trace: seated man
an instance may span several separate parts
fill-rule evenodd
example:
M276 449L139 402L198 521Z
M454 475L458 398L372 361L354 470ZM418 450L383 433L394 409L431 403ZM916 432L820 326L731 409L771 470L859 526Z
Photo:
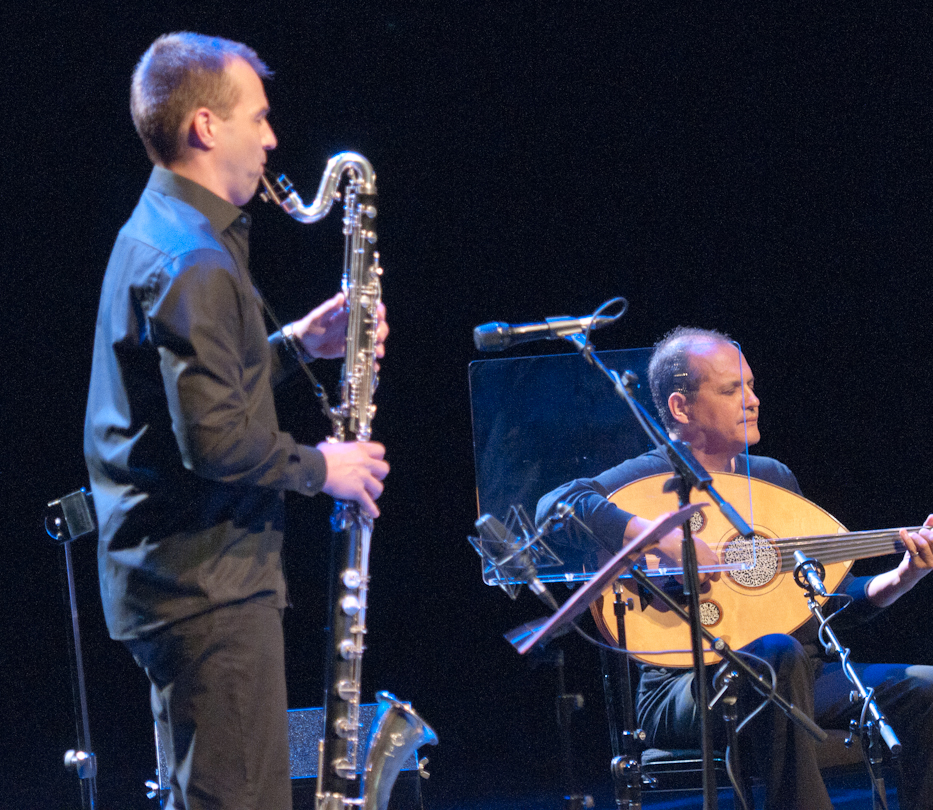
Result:
M746 447L760 441L757 420L760 402L754 391L754 377L746 361L726 335L713 331L679 327L656 345L649 366L649 385L662 420L672 437L689 443L695 456L708 471L747 474L800 494L793 472L774 459L746 454ZM875 689L875 697L903 744L901 760L903 778L899 790L901 808L933 809L933 667L897 665L859 665L856 669L866 687ZM832 807L816 763L813 738L771 705L751 721L739 739L745 770L766 780L766 808L821 810ZM827 658L816 638L816 623L813 619L792 635L766 635L742 649L769 661L778 675L777 692L812 716L821 727L845 729L854 713L849 702L850 685L837 662ZM560 501L570 504L603 544L615 549L642 532L649 521L626 512L606 499L612 492L638 479L671 471L665 454L653 450L589 479L577 479L547 494L538 504L537 517L539 524ZM641 675L636 701L637 724L646 731L648 744L663 748L699 747L699 717L692 688L693 670L641 665ZM854 597L854 604L839 618L864 616L892 603L933 570L933 514L920 532L899 532L907 551L895 569L873 577L847 577L840 589ZM679 530L662 539L656 552L675 563L679 560L682 534ZM762 701L758 693L746 685L739 700L740 711L748 713ZM715 553L704 544L696 542L700 567L718 562ZM719 745L724 743L724 729L717 711L710 718Z

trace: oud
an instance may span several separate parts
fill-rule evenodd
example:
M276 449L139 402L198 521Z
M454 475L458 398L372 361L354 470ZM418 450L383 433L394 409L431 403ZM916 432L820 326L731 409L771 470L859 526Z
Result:
M754 535L751 542L742 537L718 511L707 507L691 521L691 532L713 550L727 569L717 581L707 581L700 593L700 622L714 635L721 638L735 650L768 633L792 633L811 617L806 601L793 576L796 548L825 566L825 586L831 594L839 585L855 560L906 551L897 529L849 533L833 516L802 496L767 482L731 473L714 473L714 486L725 499L735 505L752 502L753 515L742 515L752 524ZM653 666L691 667L692 659L689 627L659 601L643 599L631 579L622 579L624 590L632 597L633 609L625 611L624 630L630 655ZM634 481L613 493L608 500L624 510L651 520L678 507L677 495L661 490L670 474L661 474ZM615 645L617 641L614 595L610 587L592 605L592 612L603 635ZM648 555L646 574L671 576L660 571L656 559ZM707 664L720 660L717 654L709 650L703 655ZM690 495L695 502L703 501L703 491Z

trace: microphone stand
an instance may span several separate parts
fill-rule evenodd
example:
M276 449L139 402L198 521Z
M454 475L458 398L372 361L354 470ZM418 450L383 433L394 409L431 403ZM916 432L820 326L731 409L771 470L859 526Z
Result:
M610 709L611 732L614 742L614 749L618 748L620 753L615 755L610 765L615 789L617 809L622 810L642 810L641 791L643 779L640 756L644 747L645 731L637 728L633 702L633 687L630 661L627 653L621 656L614 656L606 663L608 672L615 676L614 682L609 688L609 695L615 695L614 684L622 683L621 700L624 724L621 745L619 747L615 713ZM614 599L614 611L619 649L626 650L624 615L633 605L632 599L625 599L620 582L617 578L613 585Z
M873 766L881 762L881 755L877 752L879 735L894 758L898 757L903 746L873 697L873 690L865 687L850 660L850 650L842 645L835 633L824 618L820 604L816 600L817 592L826 593L823 583L824 570L818 561L806 557L801 551L797 550L794 555L797 562L794 572L795 581L805 592L808 608L819 623L819 636L827 655L833 655L841 661L843 673L855 688L850 694L850 702L855 705L861 702L862 708L858 722L850 721L850 733L845 743L848 747L852 742L854 732L858 732L867 771L872 785L873 805L874 810L888 810L883 776L876 774Z
M561 769L563 789L563 810L585 810L594 806L592 796L586 795L580 788L575 769L575 760L572 735L572 718L574 713L582 709L584 704L583 695L576 693L568 693L566 686L565 671L565 657L562 649L547 649L543 645L535 649L531 657L531 665L545 664L555 667L557 692L555 704L561 755Z
M634 379L628 371L621 376L609 369L595 354L587 335L574 334L567 337L587 362L601 371L612 383L617 394L626 402L639 424L656 447L666 454L674 472L674 477L665 487L676 489L681 508L690 503L690 490L695 489L705 492L739 533L746 537L752 536L752 530L731 505L721 497L712 485L712 475L702 467L685 443L673 441L634 397L628 387ZM703 768L703 793L705 810L716 807L717 799L711 727L709 721L708 690L702 644L704 629L700 620L698 563L689 522L683 525L682 559L683 567L683 590L688 601L689 613L684 616L690 627L691 643L699 719Z
M542 526L535 530L528 520L522 507L512 505L505 525L487 513L474 522L480 537L471 536L467 539L484 561L484 581L487 575L514 600L522 583L527 584L532 592L554 612L561 608L538 576L536 568L563 564L543 540L565 519L576 520L571 509L558 516L553 516ZM564 810L584 810L593 806L593 799L579 789L574 766L575 762L572 741L572 715L583 708L583 695L566 692L564 650L547 651L542 643L532 658L532 666L544 663L554 666L557 676L556 710L561 751L562 777L564 792Z
M600 594L626 570L631 571L632 577L684 621L689 622L689 616L674 599L648 578L636 563L645 552L676 527L685 523L708 503L688 505L658 518L636 538L627 543L588 581L563 603L558 611L548 618L523 625L505 635L521 655L525 654L566 629ZM718 655L727 660L736 671L746 674L754 688L770 700L774 701L789 717L819 741L825 740L827 735L806 714L774 692L773 685L756 672L721 639L715 637L701 625L701 633ZM619 807L636 808L640 807L640 792L636 790L638 783L626 785L627 795L623 795L621 787L617 784L620 798L630 803ZM623 762L618 768L613 768L618 771L625 767Z
M656 544L661 538L699 512L706 503L690 505L658 518L636 538L627 543L590 579L580 588L550 617L525 624L506 634L506 639L523 655L544 645L546 640L567 632L571 623L612 583L616 583L622 572L631 568L647 549ZM623 810L641 810L641 776L638 744L644 739L643 733L626 731L626 757L617 756L613 761L612 768L619 806ZM626 721L634 725L631 690L624 697L626 709ZM610 713L610 732L615 732L614 719ZM606 688L607 697L613 694L615 688ZM624 633L624 627L620 627L620 633ZM614 744L613 755L617 751Z
M82 806L88 810L97 810L97 762L91 746L89 715L78 615L78 610L71 545L75 539L97 529L90 494L84 488L46 504L50 510L45 519L46 533L63 548L64 564L62 574L66 605L69 611L72 635L71 659L73 699L75 703L77 748L68 750L64 756L65 767L74 770L80 779Z

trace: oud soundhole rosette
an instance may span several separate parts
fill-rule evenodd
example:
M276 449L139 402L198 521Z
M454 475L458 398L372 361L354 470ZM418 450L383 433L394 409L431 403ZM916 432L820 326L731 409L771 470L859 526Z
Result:
M723 555L723 562L737 570L732 570L729 575L736 584L750 588L762 587L770 583L780 570L780 560L778 554L768 538L755 533L750 540L738 535L726 545Z

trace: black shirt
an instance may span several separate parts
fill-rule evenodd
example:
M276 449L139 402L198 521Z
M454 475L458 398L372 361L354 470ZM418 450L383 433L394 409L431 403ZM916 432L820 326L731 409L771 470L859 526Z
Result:
M284 489L314 495L323 487L326 471L323 455L279 430L271 387L288 373L289 360L279 338L268 339L258 298L248 272L249 215L195 183L156 166L134 212L118 236L105 275L96 329L92 372L85 426L85 455L100 527L99 562L102 598L109 631L117 639L134 638L219 605L251 598L263 598L280 607L286 604L281 561Z

